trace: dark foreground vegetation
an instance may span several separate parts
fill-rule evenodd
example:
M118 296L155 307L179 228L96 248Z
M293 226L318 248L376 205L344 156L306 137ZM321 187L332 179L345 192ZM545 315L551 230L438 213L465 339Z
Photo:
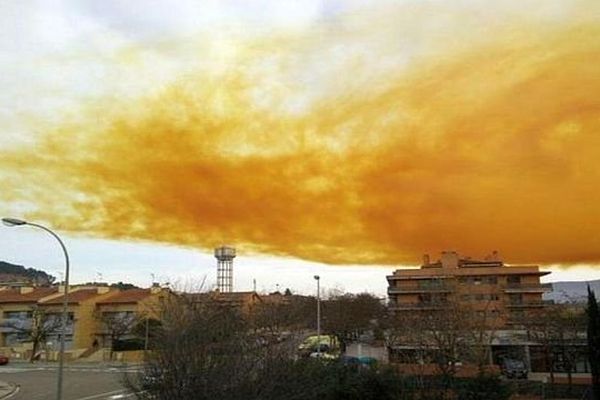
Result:
M209 301L189 299L185 301L178 300L164 305L161 326L156 329L152 339L153 344L143 372L128 382L140 399L169 400L213 400L217 399L236 400L280 400L323 400L468 399L502 400L509 397L509 388L496 377L483 376L469 380L451 379L404 377L391 368L374 365L369 366L344 362L344 358L328 360L298 357L298 345L307 333L299 328L281 340L255 319L245 318L238 310Z
M150 347L143 372L127 382L139 399L177 400L354 400L505 400L520 395L530 398L593 398L593 389L585 385L544 383L524 380L503 380L498 375L499 370L475 363L478 372L469 378L459 377L455 368L444 368L457 365L452 357L438 357L438 375L402 374L393 366L384 366L373 363L365 364L352 357L343 357L346 344L368 331L378 337L385 329L388 342L395 337L410 338L391 323L385 324L386 318L379 302L366 295L342 295L326 300L323 309L324 327L337 341L336 350L324 356L313 348L299 352L299 344L312 334L315 304L312 298L290 296L274 303L262 303L250 313L221 301L215 301L209 294L195 297L175 296L164 303L149 337ZM468 343L456 339L458 332L467 325L447 311L444 318L462 322L437 326L433 329L404 320L401 325L422 336L430 331L447 340L434 342L439 354L455 354ZM600 315L595 297L591 291L588 307L588 345L592 354L597 354ZM475 359L489 359L489 354L474 352ZM452 351L442 352L445 342L453 343ZM553 318L553 326L562 320ZM597 366L597 360L592 360L592 366Z
M399 376L390 369L368 368L356 368L334 362L322 362L310 359L297 361L281 360L265 368L256 368L252 374L244 375L242 380L237 370L211 382L198 376L180 379L167 375L145 386L146 392L138 396L143 399L175 399L280 400L417 400L468 399L479 400L504 400L510 397L510 386L493 377L484 377L469 379L457 379L449 384L435 380L418 380L408 377ZM239 379L233 379L232 375Z

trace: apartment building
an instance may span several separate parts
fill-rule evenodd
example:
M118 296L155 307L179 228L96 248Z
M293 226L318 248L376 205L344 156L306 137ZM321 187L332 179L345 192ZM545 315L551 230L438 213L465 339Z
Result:
M542 284L539 279L551 272L541 271L538 266L530 265L509 266L503 263L496 251L481 261L465 257L460 257L455 251L444 251L438 261L431 262L429 256L425 255L421 267L417 269L399 269L387 277L389 302L390 309L400 316L429 311L442 310L451 304L480 313L488 313L497 323L498 328L510 328L520 324L527 317L544 306L542 294L553 289L550 284Z
M552 290L552 285L540 283L540 278L550 273L534 265L506 265L496 251L480 260L459 256L455 251L444 251L439 260L431 261L428 255L424 255L422 265L418 268L397 270L387 277L389 306L400 323L413 331L389 348L390 360L408 367L412 365L429 365L440 357L440 352L451 351L442 355L467 364L482 362L482 358L486 358L488 364L501 364L503 359L520 359L531 369L540 371L539 362L540 344L533 342L528 334L531 321L535 321L548 305L541 299L544 293ZM443 336L446 331L462 344L450 349L441 349L435 339Z

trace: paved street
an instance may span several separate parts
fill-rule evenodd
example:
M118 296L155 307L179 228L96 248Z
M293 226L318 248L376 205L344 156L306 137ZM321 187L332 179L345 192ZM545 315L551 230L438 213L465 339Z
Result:
M63 396L64 400L114 400L123 399L132 400L136 397L124 388L123 382L126 371L122 368L98 365L70 365L65 368ZM56 395L56 367L52 365L40 365L13 364L0 367L0 380L14 383L20 386L19 391L9 399L13 400L54 400ZM133 372L136 370L130 367L129 372Z

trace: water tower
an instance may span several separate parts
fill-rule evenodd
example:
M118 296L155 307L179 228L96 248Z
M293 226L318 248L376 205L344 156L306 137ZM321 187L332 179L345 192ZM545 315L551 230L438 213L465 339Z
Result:
M214 254L218 261L217 268L217 290L220 292L233 292L233 260L236 256L236 251L234 247L222 246L215 248Z

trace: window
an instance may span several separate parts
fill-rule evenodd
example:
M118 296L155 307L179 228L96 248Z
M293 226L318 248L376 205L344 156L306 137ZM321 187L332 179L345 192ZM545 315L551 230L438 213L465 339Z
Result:
M495 293L479 293L477 294L466 294L461 296L461 299L466 301L466 300L487 301L495 301L499 300L499 295Z
M62 324L62 313L56 313L47 313L46 316L45 323L47 326L58 325ZM68 313L68 318L66 327L66 331L68 334L66 337L73 332L75 319L74 320L74 315L73 311Z
M507 278L507 283L510 284L520 284L521 282L521 277L517 275L509 275Z
M513 304L522 304L523 302L523 298L522 294L510 294L509 297L510 303Z
M485 284L497 284L498 279L497 276L467 276L465 277L461 277L459 278L459 282L465 284L472 284L476 285Z
M6 346L10 346L17 345L21 343L29 341L29 337L26 333L22 333L14 332L12 333L6 333L5 336L5 344Z
M5 312L4 313L4 319L15 319L20 320L29 319L33 316L31 311L7 311Z
M432 298L431 294L427 293L423 294L420 294L419 297L419 301L422 303L430 303L432 302Z
M485 278L485 283L488 284L497 284L497 277L495 276L489 276Z

